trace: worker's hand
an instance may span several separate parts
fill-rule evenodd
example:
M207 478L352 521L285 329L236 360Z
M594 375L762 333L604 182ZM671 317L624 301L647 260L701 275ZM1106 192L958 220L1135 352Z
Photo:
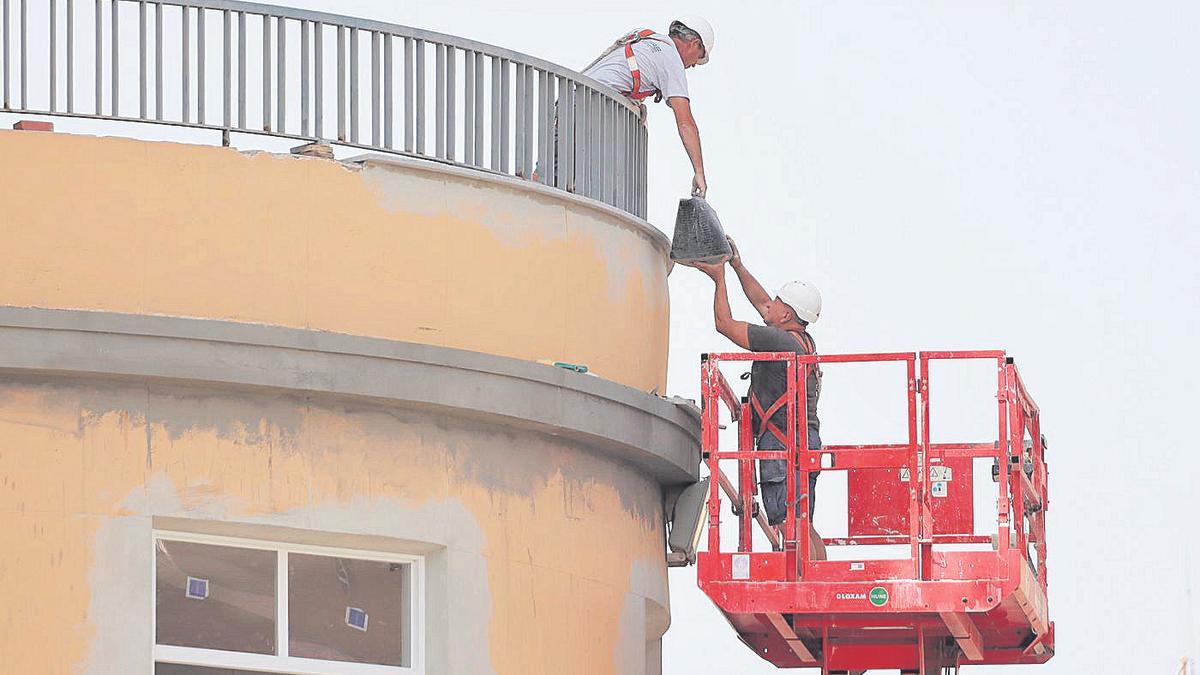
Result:
M687 262L681 262L680 264L696 268L711 278L715 279L724 274L724 261L717 263Z
M704 174L698 173L694 175L692 185L692 196L703 198L706 196L707 186Z
M727 241L731 249L732 253L729 263L734 268L740 267L741 263L740 253L732 237L727 236Z

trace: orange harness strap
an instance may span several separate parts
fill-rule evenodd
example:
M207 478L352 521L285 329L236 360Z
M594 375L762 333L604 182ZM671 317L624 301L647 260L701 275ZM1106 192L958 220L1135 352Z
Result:
M661 90L641 90L641 77L640 70L633 52L633 44L654 35L654 31L650 29L643 29L626 35L620 42L624 44L625 56L632 75L633 84L632 91L628 93L629 98L640 101L651 96L655 96L655 102L661 101L662 97Z
M751 390L749 400L752 407L759 418L760 427L757 431L757 435L761 436L765 431L769 431L775 435L780 442L786 442L787 435L771 422L773 415L786 405L786 396L780 396L770 407L765 410L753 391ZM803 347L811 354L815 354L815 345L807 334L799 331L787 331L792 334ZM807 342L802 336L809 338Z

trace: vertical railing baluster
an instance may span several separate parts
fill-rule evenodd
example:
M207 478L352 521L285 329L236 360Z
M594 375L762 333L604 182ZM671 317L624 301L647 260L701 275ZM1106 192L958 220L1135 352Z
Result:
M238 128L247 129L247 50L246 27L246 12L238 12L238 86L237 90Z
M536 108L535 101L536 92L535 79L536 70L528 65L525 69L525 93L526 103L523 123L526 128L526 142L524 148L527 177L532 179L533 175L537 168L534 162L534 154L537 144L535 133L534 117Z
M206 72L205 63L206 41L206 32L205 9L197 6L196 11L197 39L197 86L196 90L197 106L197 123L202 125L206 123L205 109L206 105Z
M350 142L358 144L359 136L360 110L359 81L360 77L359 64L359 28L350 27L350 62L349 85L350 127Z
M484 76L484 55L480 52L475 52L474 56L475 68L475 83L474 87L476 94L474 116L475 122L474 149L475 165L481 167L485 165L484 152L484 135L485 129L484 104L485 93Z
M590 196L595 199L601 199L603 183L602 177L603 165L603 136L602 132L603 122L603 110L602 103L605 96L594 90L591 95L592 101L590 114L593 138L591 144L593 157L591 163L591 169L592 173L591 182L592 191Z
M380 95L381 83L380 52L381 46L380 33L376 31L371 31L371 95L372 99L370 116L371 124L371 145L379 148L381 131L380 116Z
M631 140L631 148L633 152L630 159L630 191L629 210L636 213L638 208L639 200L637 185L637 164L638 144L640 140L638 133L638 125L637 116L633 114L627 113L627 124L629 124Z
M625 193L624 189L626 176L626 168L624 160L627 139L625 135L625 123L624 107L619 103L614 103L613 109L614 137L618 140L613 149L614 157L614 188L613 205L623 209L625 204Z
M606 162L606 143L610 142L606 135L606 123L607 119L605 105L606 98L603 94L597 93L595 99L595 118L594 122L596 129L595 159L596 173L596 179L593 198L603 201L605 193L606 181L605 173L607 169Z
M571 192L575 191L574 149L575 137L575 92L576 86L574 81L563 78L560 82L560 91L558 117L559 134L558 151L561 164L563 168L560 174L560 187Z
M424 154L426 145L426 115L427 111L426 98L426 49L424 40L416 40L414 44L415 54L416 87L415 100L415 140L416 146L415 151L420 154Z
M314 26L314 109L315 113L314 124L314 136L319 139L323 138L324 95L323 74L324 53L323 44L324 23L316 22Z
M491 124L491 139L490 168L494 170L500 170L500 128L501 82L500 78L501 58L494 55L491 59L491 86L490 90Z
M394 96L393 72L393 37L391 33L384 35L384 66L383 73L384 83L383 102L384 110L383 114L384 120L384 146L388 149L393 149Z
M553 145L552 152L556 169L555 173L556 185L561 189L569 189L568 178L568 150L571 136L569 132L570 120L570 82L566 77L560 76L557 83L557 96L553 114Z
M607 125L609 130L608 157L609 195L606 203L616 206L616 198L619 181L617 161L619 141L617 137L618 129L618 112L619 104L614 100L606 98L608 113Z
M524 146L526 142L524 122L526 102L525 79L525 64L517 63L515 67L515 142L514 147L515 161L514 174L520 177L527 177L528 173L525 165Z
M282 15L277 17L276 34L277 57L276 61L277 73L276 91L277 117L275 123L276 132L282 134L287 133L286 119L287 89L286 57L287 53L286 41L287 29L286 18Z
M629 126L631 131L631 148L633 152L630 161L630 191L629 210L636 214L639 208L640 200L640 194L638 188L638 156L640 152L640 139L638 118L636 114L627 113Z
M3 86L3 108L7 109L11 108L10 99L10 0L0 0L0 10L2 14L3 23L2 28L3 32L2 39L2 53L0 53L0 60L3 64L2 72ZM97 0L97 15L99 16L99 4L100 0ZM96 112L99 114L99 107Z
M464 49L464 163L473 164L475 160L475 149L473 141L476 121L474 117L475 107L475 59L472 51Z
M414 114L414 61L413 42L412 38L405 36L403 40L403 47L404 55L403 59L404 79L404 105L403 114L404 134L403 147L406 152L412 152L414 148L413 139L413 130L415 121Z
M500 114L499 137L499 163L496 169L503 172L507 172L509 167L510 151L510 132L511 120L510 116L511 86L509 77L510 61L506 59L500 59Z
M222 90L223 126L227 129L232 126L232 18L230 10L226 9L222 11L223 32L222 57L223 86Z
M445 46L447 63L445 92L446 96L446 159L455 160L456 150L456 98L457 52L456 48L450 45Z
M346 116L345 112L346 106L346 27L338 24L337 29L337 127L337 140L346 141Z
M111 92L111 114L115 117L119 117L119 0L112 0L111 7Z
M445 158L445 97L445 72L446 68L445 57L445 47L441 44L435 44L435 152L437 157Z
M588 164L590 160L590 154L588 150L588 108L589 92L585 85L581 83L577 85L573 117L575 126L577 130L575 140L575 162L577 166L575 190L580 194L587 195L589 186Z
M628 123L629 119L628 111L622 106L618 104L618 119L621 130L620 134L622 139L621 145L617 148L621 180L620 198L621 208L626 211L630 210L631 204L630 200L631 192L629 188L631 171L630 152L632 145L632 138Z
M552 98L553 79L547 71L539 71L539 105L538 164L540 171L540 181L546 185L553 185L555 176L551 150L552 120L551 104Z
M160 121L164 119L163 104L163 41L162 37L163 29L163 7L162 3L155 3L155 111L156 119Z
M58 0L49 0L49 106L49 112L55 112L57 101L57 12Z
M641 137L641 155L639 159L641 194L641 203L639 215L644 218L648 215L648 129L639 121L639 133Z
M10 7L10 0L0 0L0 6L3 16L3 25L2 46L3 52L0 59L3 63L3 108L7 109L11 108L10 101ZM97 16L99 16L99 6L100 0L97 0ZM98 18L97 25L101 23ZM99 114L99 107L96 112Z
M147 86L148 82L147 57L147 19L146 14L147 6L145 2L138 2L138 25L139 29L138 42L139 72L139 119L146 119L148 114L147 109Z
M616 106L614 101L605 96L604 102L605 110L605 131L606 137L605 146L605 170L606 188L603 200L612 206L615 202L616 182L616 171L615 160L617 143L616 134Z
M95 115L102 115L103 83L103 16L101 0L95 0L94 31L94 81ZM3 0L5 7L5 38L4 51L5 63L7 64L7 0ZM7 65L5 70L4 107L8 106Z
M27 90L28 72L27 49L27 36L28 32L27 21L28 15L27 0L20 0L21 19L19 28L20 32L20 77L21 83L20 88L21 104L21 108L26 110L28 109Z
M301 70L300 81L301 125L301 135L309 138L310 120L310 98L309 94L310 68L310 40L309 36L310 24L309 20L300 20L301 32L300 38L301 46L300 66Z
M548 81L549 86L548 97L548 129L547 134L548 144L548 170L550 174L547 184L553 185L560 188L565 188L565 183L563 179L561 144L562 131L558 117L558 108L562 104L563 94L565 80L550 73Z
M271 16L263 14L262 19L262 129L268 132L272 130L271 102L272 85L271 78Z
M618 188L616 199L618 206L624 210L628 210L628 149L630 145L627 122L629 117L623 106L617 105L615 109L618 128L618 143L614 151L617 156L616 166L617 170L617 182Z
M190 123L190 9L185 6L181 6L181 43L182 47L181 56L181 118L184 123Z
M74 112L74 29L74 0L66 0L66 109L69 114Z

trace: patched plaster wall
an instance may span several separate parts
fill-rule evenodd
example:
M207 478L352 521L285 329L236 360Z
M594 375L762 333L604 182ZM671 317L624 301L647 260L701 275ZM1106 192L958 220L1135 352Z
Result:
M374 546L430 555L427 645L430 672L486 673L631 672L629 664L645 663L653 613L665 614L668 602L663 562L660 487L625 464L598 457L584 448L536 434L363 403L307 400L298 397L106 382L77 382L8 377L0 385L0 549L0 655L10 672L150 673L151 531L154 525L245 536L309 537L309 543L367 546L354 536L387 538ZM237 530L247 524L269 529Z
M608 207L501 176L424 162L368 158L344 162L124 139L0 131L0 473L0 670L25 673L151 673L151 533L154 527L426 555L426 648L427 673L657 673L661 666L660 637L669 624L662 516L663 487L695 478L695 419L647 392L661 393L665 382L668 320L666 239L646 224ZM530 363L541 359L587 364L600 380Z
M530 360L552 359L585 364L601 376L646 391L664 391L668 335L666 238L645 223L597 204L545 194L522 182L486 173L445 169L432 162L342 162L169 143L0 130L4 246L0 248L0 305L84 309L225 319L331 331L475 350Z

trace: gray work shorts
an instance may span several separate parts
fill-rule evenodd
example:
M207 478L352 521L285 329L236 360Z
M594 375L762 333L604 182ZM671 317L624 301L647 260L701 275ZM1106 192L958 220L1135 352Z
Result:
M768 520L771 525L781 524L786 518L786 460L759 460L760 491ZM809 472L807 494L799 484L799 474L797 470L797 507L801 503L806 494L808 498L809 516L811 521L815 507L815 487L819 472ZM757 450L785 450L784 443L768 431L758 441ZM810 427L808 431L809 450L818 450L823 447L818 430Z

